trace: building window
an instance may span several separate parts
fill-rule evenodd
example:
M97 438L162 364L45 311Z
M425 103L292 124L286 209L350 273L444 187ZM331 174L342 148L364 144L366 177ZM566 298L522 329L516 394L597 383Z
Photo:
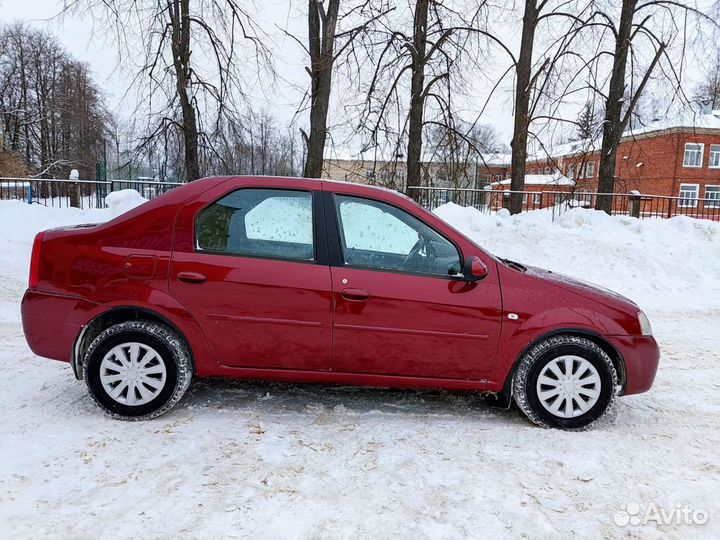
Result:
M592 161L588 161L582 164L580 168L578 178L593 178L595 173L595 164L594 160Z
M570 179L574 179L575 175L575 167L574 165L570 165L568 168L567 173L567 177Z
M693 208L697 207L698 202L699 190L699 184L680 184L680 194L679 207L686 207Z
M704 204L705 208L720 208L720 185L709 185L705 187L705 199Z
M684 160L683 165L686 167L693 167L697 168L702 167L703 158L704 144L698 143L686 143L685 146Z
M551 174L551 167L547 166L544 170L544 174L547 175Z
M720 168L720 144L714 144L710 146L709 167L714 168Z

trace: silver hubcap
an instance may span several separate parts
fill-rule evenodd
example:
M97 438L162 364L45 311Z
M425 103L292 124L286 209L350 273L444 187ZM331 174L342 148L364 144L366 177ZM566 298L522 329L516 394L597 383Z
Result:
M601 388L601 381L597 369L587 360L581 357L572 355L563 355L552 360L543 368L537 381L536 389L540 402L545 409L555 416L566 418L572 418L582 415L592 408L599 399Z
M104 357L100 366L100 380L105 391L113 400L124 405L135 406L146 404L156 397L162 390L166 381L166 368L164 362L160 356L153 348L141 343L129 342L114 346Z

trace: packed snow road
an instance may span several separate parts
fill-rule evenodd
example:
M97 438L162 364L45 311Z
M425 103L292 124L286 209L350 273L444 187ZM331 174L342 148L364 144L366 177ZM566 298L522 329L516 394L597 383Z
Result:
M63 223L107 219L108 213L57 211L0 202L0 367L0 410L4 411L0 428L0 538L350 538L518 538L714 538L720 534L717 496L720 482L720 226L683 220L643 222L574 211L553 223L543 215L509 218L481 216L458 207L443 207L437 212L495 252L609 286L637 300L649 313L663 356L655 386L650 393L618 399L613 410L589 431L575 433L538 429L514 412L488 408L478 396L463 393L403 391L217 380L196 382L175 411L151 422L129 423L108 419L96 408L67 365L34 357L25 344L16 306L24 288L30 244L35 230Z

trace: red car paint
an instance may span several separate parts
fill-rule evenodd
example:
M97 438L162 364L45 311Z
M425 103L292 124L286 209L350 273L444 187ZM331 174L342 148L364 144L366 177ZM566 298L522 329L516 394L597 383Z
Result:
M77 364L85 328L108 313L159 318L175 328L190 344L196 375L402 387L427 387L502 392L517 360L530 345L553 333L576 333L592 338L609 352L617 365L625 394L644 392L653 384L660 353L653 337L641 335L637 306L625 298L543 270L526 268L496 259L446 223L411 200L392 191L342 182L266 177L218 177L193 182L161 196L105 224L54 229L39 234L34 246L30 285L22 303L23 328L30 347L36 355ZM456 245L465 260L477 256L488 274L478 281L347 267L341 264L322 264L198 252L195 248L194 223L199 212L217 199L241 187L281 188L310 191L316 197L332 200L327 194L351 195L381 201L409 212ZM315 242L331 250L338 237L327 225L326 212L315 216Z

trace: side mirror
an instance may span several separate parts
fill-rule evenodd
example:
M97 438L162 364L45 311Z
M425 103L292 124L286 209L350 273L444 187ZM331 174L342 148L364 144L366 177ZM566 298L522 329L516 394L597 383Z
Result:
M463 272L465 281L472 282L480 280L484 278L488 275L488 268L479 257L475 256L466 258L464 265L464 270Z

